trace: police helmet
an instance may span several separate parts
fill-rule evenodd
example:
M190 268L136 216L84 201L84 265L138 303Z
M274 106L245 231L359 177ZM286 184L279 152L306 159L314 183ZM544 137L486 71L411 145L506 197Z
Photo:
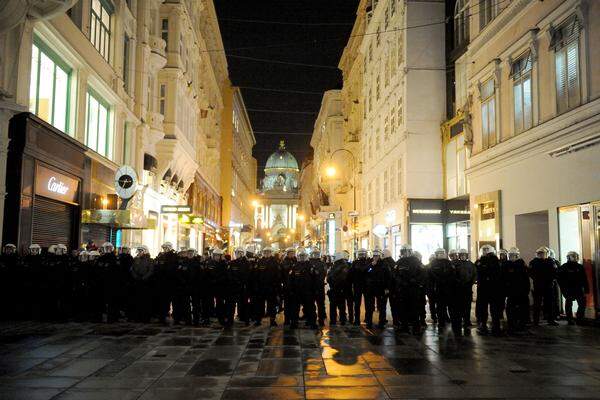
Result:
M319 248L317 247L313 247L310 251L310 258L317 259L315 258L320 258L321 254L321 252Z
M306 249L303 247L298 247L297 251L296 249L296 254L299 261L306 261L308 257L308 255Z
M50 245L48 248L48 254L56 254L57 246L58 245Z
M218 255L222 256L224 254L223 250L217 247L212 250L212 255Z
M161 247L164 252L172 251L173 249L173 245L172 243L167 241L168 242L164 242Z
M381 258L382 254L382 253L381 249L377 248L372 251L372 255L373 257L377 257Z
M437 248L435 251L435 258L438 259L447 259L447 254L445 249L443 248Z
M499 257L499 258L504 260L508 259L508 251L504 249L500 249L498 253Z
M536 251L536 257L544 259L548 257L548 248L544 246L540 246Z
M268 256L269 256L273 253L273 249L269 246L267 246L263 248L262 251L263 256L267 256L267 253L269 253Z
M129 254L131 253L131 249L129 245L122 245L119 250L119 253L122 254Z
M569 251L566 256L568 261L573 262L578 262L579 260L579 255L577 252L573 251Z
M508 252L508 256L509 260L514 261L518 260L520 257L520 250L516 247L511 247Z
M246 254L252 256L254 256L256 251L254 246L250 245L246 247Z
M41 247L38 245L40 244L31 244L29 247L29 254L34 255L39 255L41 252Z
M383 252L382 257L385 258L391 258L392 256L391 251L387 248L383 250Z
M144 255L149 253L147 246L143 245L141 245L136 247L136 251L138 256Z
M459 259L465 261L469 259L469 254L468 250L464 249L459 249L458 252Z
M422 262L422 254L418 251L415 250L413 253L413 255L420 261L418 262Z
M340 260L345 259L345 255L344 252L336 252L334 255L334 262Z
M482 246L480 250L480 255L483 256L487 255L488 254L495 254L495 252L496 252L494 247L488 244L486 244Z
M78 260L82 262L84 262L88 260L89 256L88 252L84 250L82 251L80 251L78 255Z
M100 255L100 254L97 250L93 250L88 253L88 258L89 260L93 260L97 259Z
M245 254L245 252L243 248L241 247L236 247L234 250L234 255L236 259L239 258L243 257Z
M401 246L400 250L400 254L401 258L408 257L409 257L414 254L413 253L412 247L408 244L405 244Z
M56 248L56 254L61 255L66 255L68 250L66 245L62 244L58 244Z
M14 254L16 251L16 247L14 244L10 243L9 243L4 246L4 253L9 254Z
M357 257L360 258L366 258L367 254L367 250L363 248L360 248L357 252Z
M110 253L114 251L114 246L113 244L109 242L105 242L101 247L105 253Z
M556 258L556 255L554 250L550 248L548 248L548 257L554 259Z
M452 260L454 260L458 259L458 251L455 249L450 249L448 252L448 257Z
M344 250L342 251L343 257L345 260L349 260L350 256L350 253L346 250Z

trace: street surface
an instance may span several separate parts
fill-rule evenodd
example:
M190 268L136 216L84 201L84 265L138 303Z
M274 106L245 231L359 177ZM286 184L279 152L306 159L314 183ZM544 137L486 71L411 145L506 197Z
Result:
M31 322L5 323L0 324L0 399L40 400L45 399L141 399L368 399L391 398L600 398L600 335L597 328L561 325L555 328L542 326L521 337L480 337L474 329L471 336L455 339L450 331L439 336L434 326L429 326L422 337L394 333L392 329L370 332L358 327L342 327L324 328L319 332L303 329L291 331L282 328L244 327L237 322L233 330L225 331L216 326L205 328L124 323L112 324L73 323L61 324Z

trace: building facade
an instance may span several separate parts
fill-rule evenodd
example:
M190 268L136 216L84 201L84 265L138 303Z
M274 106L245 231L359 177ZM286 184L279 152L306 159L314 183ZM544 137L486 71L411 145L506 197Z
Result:
M284 141L281 141L279 147L267 160L264 171L264 176L257 200L254 201L255 213L254 215L258 238L264 246L269 245L273 247L282 249L292 245L295 241L298 217L299 194L300 190L299 181L299 171L298 164L294 156L286 150Z
M543 245L555 249L561 262L565 262L567 251L580 252L590 282L594 282L595 291L588 299L587 315L595 317L598 313L597 268L600 251L600 139L598 135L600 120L600 56L594 43L600 40L600 29L593 23L600 15L600 4L593 1L557 1L542 2L514 1L507 3L493 1L471 5L475 12L456 15L468 26L469 42L465 55L466 100L463 110L465 114L465 143L470 155L466 176L469 188L473 255L485 242L500 248L519 247L525 260L533 259L536 248Z
M91 240L98 244L109 239L118 246L146 244L155 255L163 242L170 241L177 247L202 248L206 230L221 228L221 213L215 213L214 228L204 223L205 215L194 209L183 215L167 211L164 206L189 205L193 184L201 179L211 209L220 207L219 146L223 87L227 78L227 65L223 53L207 56L207 49L223 47L212 1L105 0L81 0L61 3L63 7L49 10L47 2L38 2L40 11L47 11L47 18L28 19L26 15L18 16L18 7L7 6L2 11L15 13L15 25L0 33L2 66L2 147L8 149L9 122L17 112L30 112L29 118L22 116L11 125L13 137L27 136L24 149L11 148L16 158L32 162L36 178L45 179L47 170L59 181L76 183L81 195L68 201L39 193L31 197L32 205L24 204L23 179L6 198L21 214L36 210L36 198L42 216L55 210L64 219L71 215L73 230L69 246L74 247ZM122 165L131 166L138 177L136 194L126 202L118 198L115 189L115 171ZM46 161L45 154L29 152L27 142L34 137L40 145L45 137L52 145L54 162ZM39 236L33 223L31 230L11 230L6 240L17 241L23 247ZM82 145L69 160L61 161L60 143L74 150L76 141ZM76 152L83 153L83 164L73 162ZM11 165L0 172L3 180L11 169ZM17 211L5 208L1 214L6 215ZM29 174L29 168L22 168L20 173ZM34 188L44 182L34 180Z
M225 106L223 114L223 131L221 143L221 186L223 190L223 226L229 228L229 248L243 246L252 241L254 233L254 209L252 201L256 199L256 181L257 161L252 155L252 149L256 143L251 124L240 89L232 87L225 90L224 100Z
M382 0L363 2L365 31L358 48L364 56L363 64L362 95L364 107L360 145L362 154L361 195L358 224L359 246L367 248L388 248L397 255L401 244L409 242L426 257L443 244L443 224L437 211L438 207L424 200L442 200L442 171L440 125L445 116L444 24L423 24L423 21L444 21L445 5L442 1L423 2Z

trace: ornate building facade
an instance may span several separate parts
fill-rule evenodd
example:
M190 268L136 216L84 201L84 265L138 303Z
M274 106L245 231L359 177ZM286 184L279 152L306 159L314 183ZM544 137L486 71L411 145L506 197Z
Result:
M284 141L281 141L278 149L270 155L265 166L264 173L258 199L255 204L255 225L259 232L260 239L265 243L279 248L286 247L295 241L298 216L299 194L299 170L297 161L293 155L286 150Z

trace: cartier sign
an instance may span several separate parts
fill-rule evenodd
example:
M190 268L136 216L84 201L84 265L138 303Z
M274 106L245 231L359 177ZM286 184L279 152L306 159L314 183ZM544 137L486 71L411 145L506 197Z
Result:
M78 203L78 197L79 181L75 179L40 165L37 165L36 171L35 190L36 194L63 202L74 203Z

